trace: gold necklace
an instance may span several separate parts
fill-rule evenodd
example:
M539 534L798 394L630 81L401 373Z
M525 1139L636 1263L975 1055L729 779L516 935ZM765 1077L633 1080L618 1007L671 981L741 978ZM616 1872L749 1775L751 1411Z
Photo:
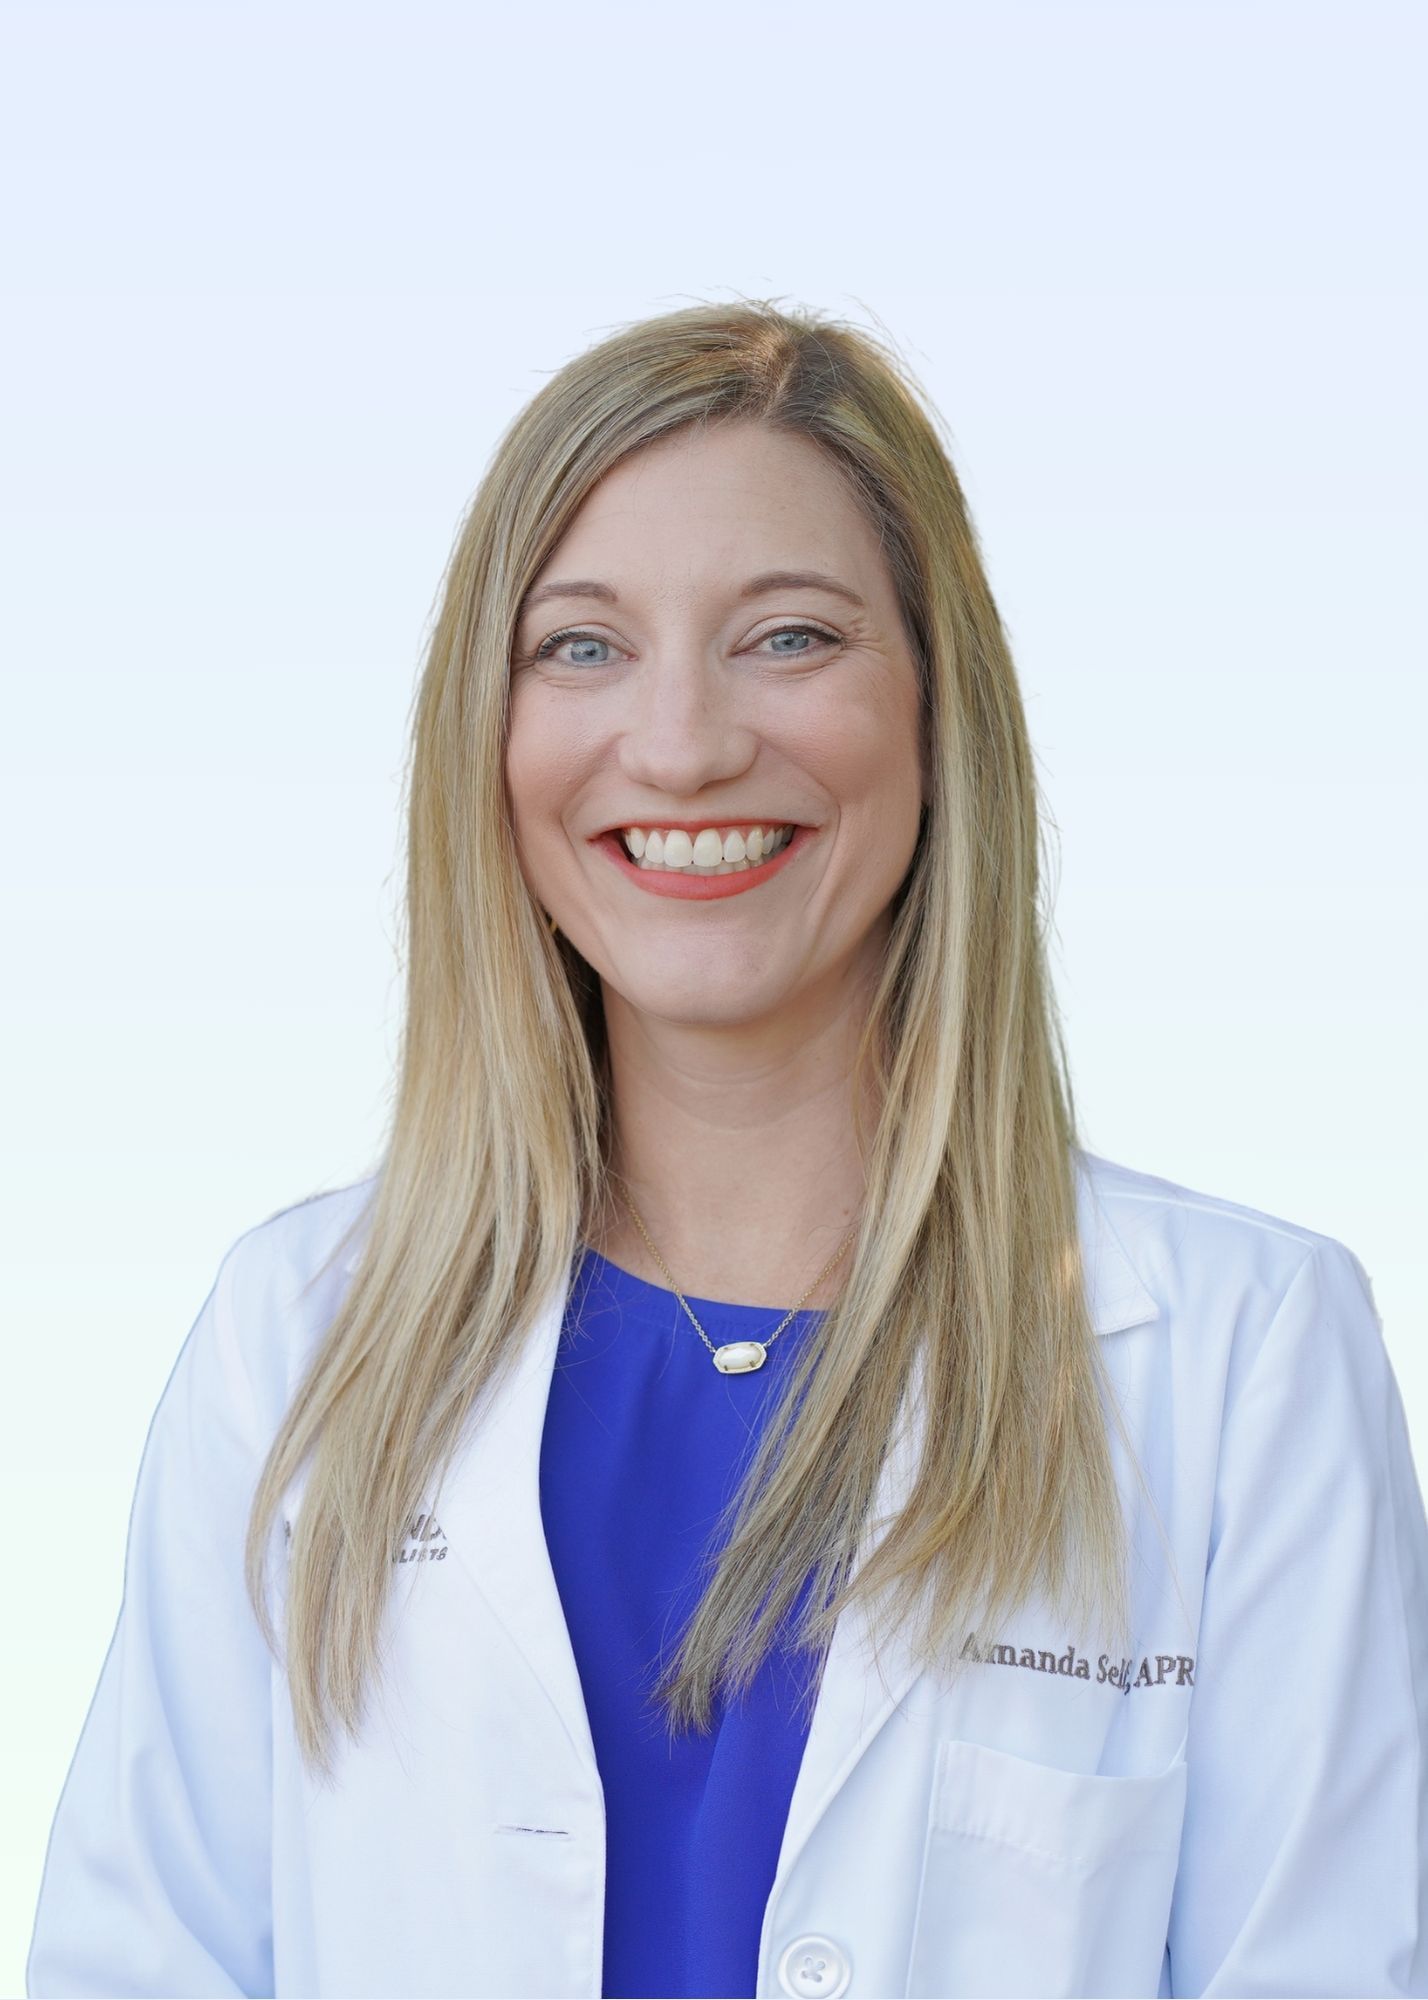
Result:
M650 1238L622 1176L610 1170L611 1176L625 1191L622 1196L647 1246L667 1278L683 1309L711 1353L715 1368L726 1374L751 1372L763 1366L768 1347L791 1322L803 1304L844 1254L856 1231L856 1223L848 1232L839 1248L781 1323L764 1341L745 1340L728 1343L715 1347L691 1309Z

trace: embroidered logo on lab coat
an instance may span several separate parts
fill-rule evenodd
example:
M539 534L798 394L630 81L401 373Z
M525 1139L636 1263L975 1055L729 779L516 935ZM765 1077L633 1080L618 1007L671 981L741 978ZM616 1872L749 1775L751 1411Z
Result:
M396 1563L444 1560L447 1554L448 1544L443 1531L432 1513L419 1512L409 1525L402 1548L393 1559Z
M1071 1645L1060 1655L1048 1650L1003 1643L979 1643L975 1634L969 1634L961 1655L985 1664L1017 1667L1106 1684L1127 1693L1133 1688L1172 1686L1193 1686L1194 1656L1163 1654L1141 1656L1139 1661L1100 1654L1094 1664Z
M432 1513L419 1512L407 1528L402 1547L393 1558L393 1564L445 1559L448 1551L447 1538ZM292 1539L292 1522L285 1518L284 1525L285 1546Z

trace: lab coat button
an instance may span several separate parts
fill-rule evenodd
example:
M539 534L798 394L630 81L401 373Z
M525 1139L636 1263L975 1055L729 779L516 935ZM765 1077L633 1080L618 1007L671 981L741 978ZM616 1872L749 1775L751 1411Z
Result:
M829 1937L819 1934L806 1934L796 1938L785 1948L778 1961L777 1976L782 1992L799 2000L836 2000L845 1993L851 1980L852 1965L850 1956Z

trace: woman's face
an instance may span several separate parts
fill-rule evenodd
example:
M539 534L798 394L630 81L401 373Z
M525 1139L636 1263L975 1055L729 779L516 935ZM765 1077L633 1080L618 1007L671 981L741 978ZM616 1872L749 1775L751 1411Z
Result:
M681 432L623 460L589 496L527 595L514 641L506 778L521 866L529 889L604 983L639 1013L686 1024L786 1027L876 968L887 941L889 903L911 863L923 797L917 672L878 540L834 465L808 440L745 422L708 433ZM656 869L632 860L617 829L653 833L694 822ZM723 862L753 830L798 829L783 851L742 869ZM669 864L712 852L713 835L692 846L702 822L720 838L721 874ZM814 572L830 582L768 581L769 572Z

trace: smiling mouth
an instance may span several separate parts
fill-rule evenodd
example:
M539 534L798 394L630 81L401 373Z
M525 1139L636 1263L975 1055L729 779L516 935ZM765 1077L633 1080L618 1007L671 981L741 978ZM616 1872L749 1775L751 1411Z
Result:
M772 853L755 861L745 860L705 865L651 862L647 853L637 858L629 852L623 829L610 829L592 841L634 885L652 894L688 900L718 900L750 890L774 879L816 836L817 828L784 822L789 831Z
M794 822L767 823L724 829L712 825L692 835L684 828L647 830L618 828L610 830L621 842L627 854L643 868L708 876L738 871L770 859L788 845L797 829Z

